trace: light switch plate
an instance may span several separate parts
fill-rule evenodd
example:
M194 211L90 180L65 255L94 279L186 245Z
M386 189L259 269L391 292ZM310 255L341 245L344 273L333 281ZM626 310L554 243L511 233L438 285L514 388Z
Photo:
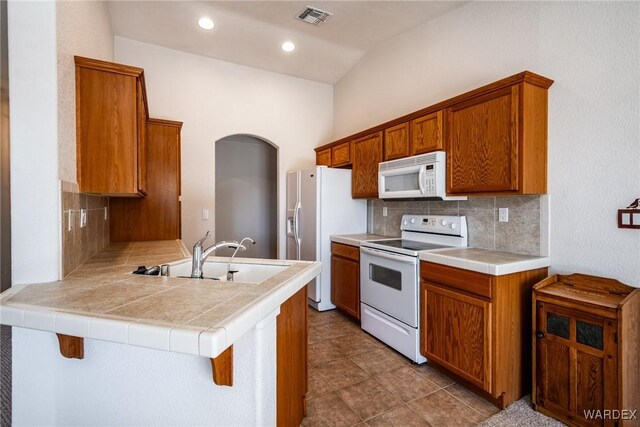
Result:
M86 227L87 223L87 210L85 209L81 209L80 212L80 227L82 228Z
M499 208L499 222L507 222L509 221L508 216L508 208Z
M207 210L202 210L202 220L208 220L209 218L209 211Z
M67 227L67 231L72 231L73 227L73 212L72 210L68 210L67 212L68 216Z
M384 217L388 216L388 212L387 209L388 209L387 207L383 207L382 209L382 213Z

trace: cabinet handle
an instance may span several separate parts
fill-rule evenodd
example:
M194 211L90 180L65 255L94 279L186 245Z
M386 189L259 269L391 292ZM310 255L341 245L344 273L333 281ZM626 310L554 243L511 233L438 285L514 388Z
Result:
M544 338L545 336L546 335L542 332L537 332L536 335L537 338L540 339Z

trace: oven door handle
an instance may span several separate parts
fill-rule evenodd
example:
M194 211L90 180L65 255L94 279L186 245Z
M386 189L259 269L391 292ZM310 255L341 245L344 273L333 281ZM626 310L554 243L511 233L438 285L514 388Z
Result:
M369 248L361 247L361 252L368 255L373 256L379 257L398 262L416 265L419 258L405 255L397 255Z

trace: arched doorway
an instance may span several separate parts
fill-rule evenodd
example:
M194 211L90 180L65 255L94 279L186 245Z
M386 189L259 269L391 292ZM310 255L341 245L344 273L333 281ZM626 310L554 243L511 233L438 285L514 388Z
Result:
M238 256L256 258L277 258L277 150L271 143L261 138L249 135L238 134L225 137L215 142L215 228L214 237L216 241L229 240L239 240L248 236L255 240L257 244L247 246L247 250ZM232 251L228 249L218 250L218 255L225 256L231 255Z

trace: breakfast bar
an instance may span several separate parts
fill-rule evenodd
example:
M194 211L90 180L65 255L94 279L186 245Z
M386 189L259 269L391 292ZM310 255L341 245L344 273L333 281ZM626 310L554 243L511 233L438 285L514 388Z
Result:
M14 394L30 393L30 404L13 408L15 421L26 424L51 423L62 424L79 423L132 424L152 422L156 424L205 424L218 423L275 424L276 406L273 390L276 386L276 323L282 305L301 292L306 307L305 285L319 273L320 262L243 259L234 260L234 268L243 271L243 264L280 266L272 277L257 283L140 275L130 274L140 265L178 264L191 260L181 241L113 243L63 280L51 283L15 286L1 295L0 305L1 324L14 326ZM137 410L115 411L114 401L126 406L135 405ZM52 380L44 390L34 384L53 374ZM211 257L208 262L226 262L228 258Z

